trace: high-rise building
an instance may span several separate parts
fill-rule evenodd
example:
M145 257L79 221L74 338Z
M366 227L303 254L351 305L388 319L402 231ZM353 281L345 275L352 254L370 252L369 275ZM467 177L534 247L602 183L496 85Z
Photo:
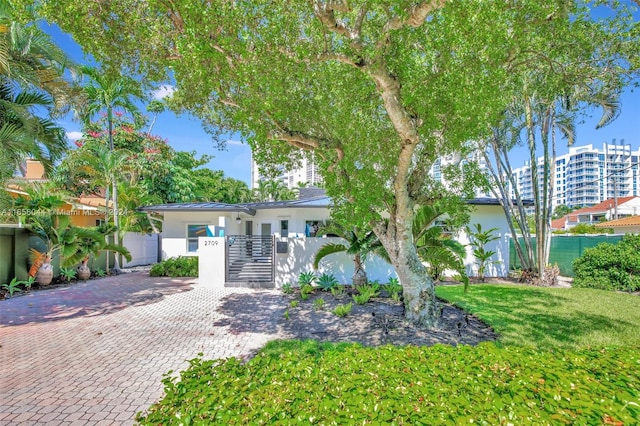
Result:
M602 149L596 148L591 144L577 147L570 147L568 153L557 157L555 167L552 171L552 177L554 185L554 196L552 202L553 207L560 205L566 205L572 208L595 205L605 200L619 197L640 196L640 149L632 150L631 144L625 144L623 139L617 144L614 139L612 144L604 143ZM514 170L514 175L518 189L522 198L527 199L533 199L533 189L530 163L526 162L525 166ZM539 190L541 190L544 158L540 157L537 161L539 181Z
M460 154L454 154L446 155L435 160L429 171L430 176L435 180L442 183L446 186L451 184L444 175L443 170L447 167L454 165L458 167L461 171L466 163L475 163L479 168L482 171L488 172L485 160L481 152L475 151L470 153L463 158L461 158ZM494 196L490 190L485 190L481 188L476 188L475 191L474 196L478 198L493 198Z
M298 188L299 183L305 183L309 186L315 186L322 182L322 177L320 174L318 166L310 159L306 158L301 161L301 165L298 169L288 170L283 167L279 167L280 173L275 179L281 181L290 189ZM259 172L259 168L256 162L252 159L252 188L255 188L262 177Z

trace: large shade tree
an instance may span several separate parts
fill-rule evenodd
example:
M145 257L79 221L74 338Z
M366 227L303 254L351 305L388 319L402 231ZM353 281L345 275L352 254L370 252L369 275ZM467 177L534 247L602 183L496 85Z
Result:
M542 2L535 0L508 2L477 0L464 2L396 0L366 1L285 1L163 2L132 0L104 3L51 0L37 4L36 11L56 22L108 68L138 73L149 80L175 79L178 89L174 95L174 106L188 110L203 119L208 128L241 131L261 164L276 164L300 156L301 151L313 151L335 205L335 213L371 227L385 247L403 285L407 318L430 327L436 324L439 312L433 286L417 254L412 235L413 208L447 195L447 191L431 191L427 174L436 157L457 151L463 142L484 134L519 85L519 75L529 67L527 54L532 38L554 40L554 35L585 19L572 0Z

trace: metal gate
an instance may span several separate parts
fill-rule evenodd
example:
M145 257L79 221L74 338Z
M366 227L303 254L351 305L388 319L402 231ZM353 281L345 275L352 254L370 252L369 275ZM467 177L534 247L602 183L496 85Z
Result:
M226 237L226 286L272 287L274 282L274 237L271 235L234 235Z

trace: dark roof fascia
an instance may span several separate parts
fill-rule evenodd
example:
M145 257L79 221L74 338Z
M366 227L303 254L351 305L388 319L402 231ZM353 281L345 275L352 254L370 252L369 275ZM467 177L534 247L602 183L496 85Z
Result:
M164 204L140 207L137 209L138 211L153 212L221 212L225 211L232 212L239 212L247 214L251 216L255 216L256 210L250 207L240 204L236 205L232 204L216 203L170 203L168 204Z
M332 203L330 198L326 196L322 196L318 197L295 200L278 201L238 204L241 205L258 210L267 209L292 208L319 208L330 207ZM326 203L318 204L312 204L317 202L326 200Z
M474 198L465 200L466 204L477 205L501 205L499 200L496 198ZM533 200L526 199L521 201L525 207L534 206ZM517 204L516 200L511 201L515 204Z

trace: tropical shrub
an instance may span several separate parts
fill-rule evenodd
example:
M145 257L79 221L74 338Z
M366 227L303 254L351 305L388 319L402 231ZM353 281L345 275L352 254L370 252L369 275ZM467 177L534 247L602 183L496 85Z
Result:
M304 287L306 285L311 285L316 281L317 277L313 272L303 272L299 274L298 280L298 284L300 287Z
M594 247L585 249L581 257L577 258L573 263L574 279L573 286L595 288L607 290L632 291L640 290L640 235L626 234L618 244L601 243Z
M341 299L345 297L346 293L345 288L346 287L339 285L332 287L330 291L331 291L332 295L337 299Z
M293 293L293 287L291 283L290 282L286 282L288 283L283 284L281 290L282 290L284 294L289 294Z
M352 303L348 303L348 304L339 305L335 307L333 313L339 317L346 317L351 311L352 307Z
M60 276L62 280L69 282L77 277L77 270L72 268L61 268L60 271Z
M325 300L322 298L318 298L313 301L313 306L316 311L323 310L323 309L325 305Z
M152 266L150 272L150 276L186 277L198 277L198 257L180 256L176 258L169 258Z
M477 276L480 281L484 281L486 271L488 266L497 262L489 260L497 253L495 251L487 250L486 247L489 243L499 239L499 237L494 234L499 228L491 228L487 230L483 230L481 224L479 223L471 227L467 227L467 232L469 236L471 245L473 249L473 254L478 267Z
M577 235L584 234L613 234L614 230L611 228L599 228L594 225L590 224L581 223L569 229L568 232L569 233Z
M402 293L402 286L397 278L393 277L390 277L388 282L385 288L390 298L398 302Z
M5 283L0 286L0 288L6 292L9 296L9 297L13 296L14 293L22 291L23 290L19 287L22 286L24 282L19 280L15 277L9 282L11 283Z
M473 346L392 347L365 348L357 345L323 344L311 341L297 342L286 341L271 343L249 362L233 358L213 360L192 359L188 368L179 375L167 374L164 379L164 398L136 418L142 425L215 424L418 424L517 425L540 424L636 424L640 416L640 376L637 372L640 361L640 351L638 346L545 351L522 347L499 347L491 342Z
M332 274L323 273L317 280L318 285L321 287L322 291L329 291L338 284L336 277Z
M313 286L310 284L305 284L300 288L300 292L302 300L307 300L313 292L314 290Z

